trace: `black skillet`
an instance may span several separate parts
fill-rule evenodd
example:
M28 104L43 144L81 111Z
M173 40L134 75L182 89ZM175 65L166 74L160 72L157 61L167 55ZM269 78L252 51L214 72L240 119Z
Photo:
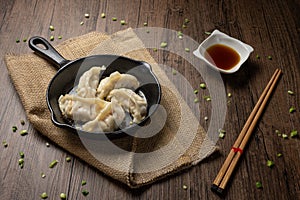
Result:
M58 71L50 82L47 90L46 99L51 115L52 122L58 127L70 129L72 131L81 135L92 136L102 136L104 135L113 138L123 135L125 132L131 135L150 118L157 108L161 97L161 90L160 85L156 77L153 73L149 64L142 61L138 61L125 57L114 55L94 55L70 61L62 57L51 45L47 40L41 37L36 36L29 39L29 47L38 55L55 65L58 69ZM59 108L58 100L60 96L69 93L78 84L79 78L84 72L95 66L101 66L103 65L107 67L105 71L100 75L100 79L110 75L112 72L117 71L130 74L136 77L140 83L141 87L138 88L136 92L146 98L148 104L146 117L140 124L127 127L111 132L97 133L89 132L85 132L76 128L74 123L64 118Z

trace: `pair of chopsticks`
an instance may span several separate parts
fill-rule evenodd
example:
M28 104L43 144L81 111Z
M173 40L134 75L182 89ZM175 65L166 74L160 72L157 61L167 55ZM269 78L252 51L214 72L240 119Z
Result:
M262 113L271 94L275 88L275 86L278 81L281 74L281 70L277 69L274 73L272 77L264 90L255 106L239 135L226 159L223 164L218 174L215 179L211 188L212 191L220 195L223 195L226 186L236 166L238 161L241 156L246 145L259 119Z

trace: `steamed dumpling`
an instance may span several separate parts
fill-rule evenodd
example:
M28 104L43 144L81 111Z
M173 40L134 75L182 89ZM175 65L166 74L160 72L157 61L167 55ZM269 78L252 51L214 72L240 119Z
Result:
M97 117L93 120L86 123L82 126L82 130L89 132L106 132L113 131L121 124L125 117L125 113L123 109L117 102L113 100L113 101L107 104L106 104L105 108L103 108Z
M139 87L139 83L135 76L133 76L129 74L121 74L117 71L115 72L114 72L108 77L107 77L100 81L100 83L97 89L97 96L102 99L106 98L110 91L114 89L122 88L126 88L134 90L138 88Z
M138 123L142 121L145 117L147 112L147 104L146 100L131 90L126 88L122 88L118 89L115 89L110 92L107 98L107 99L112 101L116 100L122 107L123 109L131 114L133 118L133 123Z
M103 67L92 67L91 69L87 71L80 77L78 86L76 91L78 96L88 98L95 97L98 84L99 84L99 75L101 70L103 70Z
M83 122L86 122L95 119L101 110L105 107L108 102L105 101L98 98L85 98L78 96L74 95L70 95L66 94L68 95L61 95L58 101L59 102L59 106L62 113L65 117Z

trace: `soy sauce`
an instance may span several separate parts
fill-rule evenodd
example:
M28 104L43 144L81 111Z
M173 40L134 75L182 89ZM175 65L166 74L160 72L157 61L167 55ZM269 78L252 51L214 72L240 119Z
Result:
M206 49L204 56L208 61L215 65L219 68L224 70L228 70L232 68L240 61L240 57L238 53L232 48L228 46L221 44L215 44Z

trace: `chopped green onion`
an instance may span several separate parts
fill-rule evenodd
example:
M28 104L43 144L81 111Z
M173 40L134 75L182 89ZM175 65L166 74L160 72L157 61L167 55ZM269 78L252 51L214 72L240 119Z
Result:
M144 26L148 26L148 23L146 22L143 23Z
M219 129L218 132L221 133L226 133L226 131L222 129Z
M25 125L25 121L24 120L20 120L21 125Z
M82 21L81 20L80 25L83 25L85 23Z
M70 157L66 157L66 161L69 162L71 161L71 158Z
M163 48L167 47L168 43L167 45L167 42L161 42L160 47Z
M289 112L292 113L296 111L296 108L292 106L291 108L290 106Z
M200 85L199 85L201 89L206 89L206 84L204 83L200 83Z
M82 186L86 185L87 182L84 180L82 180L81 184Z
M17 131L17 127L16 126L12 126L12 131L15 132Z
M194 103L198 103L199 101L198 97L197 99L196 97L194 100Z
M172 69L172 74L175 75L177 74L177 71L174 69Z
M41 195L42 200L43 199L47 199L48 197L47 193L45 192L44 191Z
M22 158L21 157L18 161L19 165L23 165L24 163L24 159Z
M16 39L16 43L19 43L20 41L20 39Z
M62 36L58 36L58 39L62 39Z
M52 25L49 26L50 31L54 31L54 26Z
M184 24L183 23L182 28L187 28L187 26L188 25Z
M225 136L225 134L223 133L219 133L219 138L223 139Z
M272 60L272 56L271 57L270 55L266 57L270 60Z
M282 138L285 139L289 138L288 137L288 135L286 134L282 134Z
M275 130L275 132L280 138L281 134L279 130Z
M196 90L198 89L194 90L194 94L198 94L198 90Z
M24 152L21 151L19 152L20 158L24 158L25 156Z
M23 42L26 42L28 40L25 38L24 37Z
M42 171L41 176L43 178L47 177L46 176Z
M184 185L182 186L184 190L187 190L188 189L187 185Z
M190 52L190 49L189 48L185 48L186 53L187 52Z
M126 25L126 24L125 20L122 20L120 21L121 25Z
M211 97L209 96L204 96L203 98L207 101L211 101Z
M282 153L277 153L277 157L282 157Z
M267 160L267 166L271 168L272 167L274 166L274 162L270 160Z
M52 168L56 166L58 162L58 160L54 160L49 164L49 168Z
M190 20L186 18L184 21L185 25L186 24L190 22Z
M114 17L113 16L112 21L117 21L117 19L118 18Z
M294 95L294 92L290 90L288 90L288 94L293 95Z
M229 98L233 96L231 95L233 94L229 93L227 95Z
M183 38L183 33L180 31L178 31L177 34L178 38L181 39Z
M257 54L256 57L258 59L260 59L260 55Z
M28 134L27 130L23 129L25 130L21 130L20 133L21 136L24 136Z
M153 48L153 51L156 52L159 50L157 48Z
M86 190L83 190L82 193L85 197L86 196L90 193Z
M64 200L66 199L66 194L65 193L61 193L60 196L61 199Z
M105 13L101 13L101 18L105 18L106 17Z
M146 33L150 33L149 29L148 31L147 29Z
M54 36L50 36L50 41L54 41Z
M262 184L259 180L257 183L256 181L256 188L258 189L262 188Z
M206 35L210 35L212 33L207 31L206 31L204 32Z
M291 130L290 137L292 138L298 136L298 134L297 130L293 130L292 132Z
M8 143L4 140L2 143L5 148L7 148L8 147Z
M87 13L83 16L85 16L85 18L89 18L91 16Z

